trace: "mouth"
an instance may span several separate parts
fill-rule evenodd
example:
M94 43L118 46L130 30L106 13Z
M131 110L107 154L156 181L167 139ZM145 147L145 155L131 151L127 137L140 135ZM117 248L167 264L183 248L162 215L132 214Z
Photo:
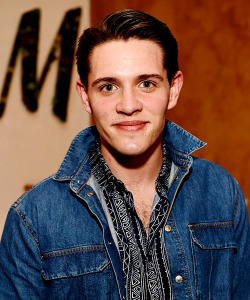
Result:
M126 131L137 131L141 130L145 127L148 122L146 121L135 120L133 121L125 121L119 122L114 124L114 126L118 129Z

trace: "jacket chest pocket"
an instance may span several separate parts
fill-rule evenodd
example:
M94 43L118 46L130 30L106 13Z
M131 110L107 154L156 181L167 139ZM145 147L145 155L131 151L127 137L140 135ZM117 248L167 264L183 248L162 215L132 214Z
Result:
M191 240L193 257L196 292L196 297L203 300L208 299L214 299L218 300L231 299L231 295L233 274L233 262L234 254L236 251L236 244L234 240L233 222L217 222L215 223L206 223L189 225L191 236Z
M103 245L92 245L90 246L85 246L68 249L59 250L46 253L41 257L42 261L42 276L44 280L45 286L49 288L49 294L47 299L111 299L111 272L110 263L107 254Z

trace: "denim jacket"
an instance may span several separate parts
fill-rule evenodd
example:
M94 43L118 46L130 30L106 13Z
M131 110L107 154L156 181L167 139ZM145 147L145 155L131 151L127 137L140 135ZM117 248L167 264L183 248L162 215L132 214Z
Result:
M38 184L14 203L9 211L0 246L0 299L88 299L93 300L124 299L125 290L120 259L103 206L90 182L91 172L88 155L88 150L94 142L97 136L96 127L89 127L81 132L73 141L60 168L56 174ZM167 121L164 137L169 147L173 161L168 194L170 208L164 224L164 239L169 259L171 277L175 299L181 300L188 299L243 299L250 299L249 234L248 215L241 189L237 183L224 169L212 163L190 155L205 144L170 121Z

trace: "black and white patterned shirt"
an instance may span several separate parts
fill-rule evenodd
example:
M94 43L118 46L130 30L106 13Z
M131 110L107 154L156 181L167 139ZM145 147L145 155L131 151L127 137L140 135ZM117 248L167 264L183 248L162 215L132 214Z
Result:
M173 294L168 257L164 242L164 223L169 207L169 203L167 198L168 186L168 182L171 166L171 158L166 143L162 141L163 157L163 161L156 183L156 187L157 191L150 218L149 233L147 237L146 231L135 209L133 199L132 193L128 191L122 181L115 178L104 159L101 153L99 142L95 146L90 152L90 161L92 173L97 181L104 196L115 231L118 244L118 250L122 264L124 280L126 289L126 297L128 300L165 299L173 299Z

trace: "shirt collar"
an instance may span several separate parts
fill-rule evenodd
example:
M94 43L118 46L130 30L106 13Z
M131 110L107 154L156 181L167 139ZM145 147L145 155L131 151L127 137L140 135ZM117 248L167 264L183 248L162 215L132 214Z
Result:
M89 157L89 161L91 166L91 170L101 188L111 192L113 191L115 186L118 191L122 193L127 193L126 188L122 181L119 180L114 176L104 158L101 152L99 141L97 141L94 148L90 150ZM156 185L158 193L162 198L166 198L167 193L171 167L172 160L166 143L163 139L162 143L163 159L160 171L156 181ZM133 203L129 203L130 206L133 206Z

